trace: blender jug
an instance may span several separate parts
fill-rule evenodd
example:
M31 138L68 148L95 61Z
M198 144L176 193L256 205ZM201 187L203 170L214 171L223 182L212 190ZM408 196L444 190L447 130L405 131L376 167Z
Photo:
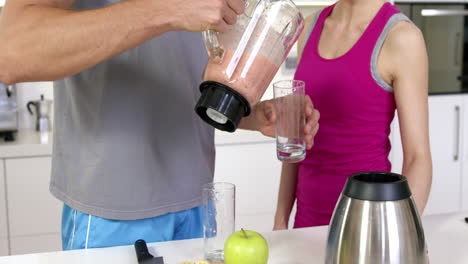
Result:
M247 0L245 13L237 17L237 23L231 26L226 33L218 33L210 30L203 33L206 48L209 56L209 60L204 74L203 81L200 86L201 95L195 108L198 115L205 121L216 128L225 131L234 132L242 118L249 115L252 107L260 100L292 47L300 35L304 27L304 18L293 2L289 0Z

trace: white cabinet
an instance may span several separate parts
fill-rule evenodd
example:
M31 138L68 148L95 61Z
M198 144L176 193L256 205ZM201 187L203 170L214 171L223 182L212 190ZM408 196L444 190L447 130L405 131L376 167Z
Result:
M272 230L274 214L276 209L277 195L279 184L281 168L281 164L276 157L276 146L273 140L272 141L260 143L225 145L217 146L215 181L224 181L236 184L236 229L243 228L256 230L260 232Z
M4 168L4 164L3 160L0 159L0 256L8 255L8 243L7 236L8 238L7 225L7 216L6 199L5 184L4 179L5 181Z
M0 258L1 256L5 256L9 255L8 243L8 239L6 238L0 238Z
M462 130L463 124L462 119L463 111L467 112L466 107L463 107L463 96L459 95L429 96L429 118L430 144L432 156L433 170L433 180L431 192L425 214L434 214L461 211L462 180L462 142L463 134ZM391 160L393 165L392 170L396 172L401 173L403 158L398 120L397 117L392 125L392 147Z
M6 196L5 176L4 174L4 164L3 160L0 159L0 239L2 238L6 238L8 233L7 230L7 219Z
M27 254L34 253L50 252L55 251L62 251L61 238L61 233L54 233L52 234L44 234L40 235L26 236L14 237L10 239L11 255Z
M60 236L61 216L61 212L63 204L52 196L49 191L49 184L51 172L51 157L35 157L31 158L5 159L7 186L8 193L7 195L10 241L12 254L20 254L34 252L59 250L61 246Z
M461 117L463 126L461 131L462 131L461 135L463 135L461 141L462 139L462 153L461 157L462 163L462 211L468 211L468 95L465 95L463 99L463 110L465 111L461 112Z

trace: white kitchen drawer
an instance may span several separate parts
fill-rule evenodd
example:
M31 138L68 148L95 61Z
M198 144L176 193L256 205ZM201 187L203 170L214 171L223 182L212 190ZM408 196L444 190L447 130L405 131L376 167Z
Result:
M281 164L276 157L276 146L274 142L265 143L238 145L218 146L217 151L215 177L215 181L226 181L236 184L236 210L237 215L245 215L268 214L274 213L276 209L277 194L278 190L281 168Z
M62 250L61 241L61 233L55 233L53 234L49 234L30 236L12 237L10 240L11 251L11 255L26 254L34 253L49 252L58 251Z
M61 212L63 204L52 196L49 191L49 185L51 170L51 157L35 157L37 158L9 159L6 160L6 167L8 198L10 237L55 233L59 233L61 229Z
M0 236L0 256L5 256L9 255L8 248L8 242L7 238L1 238Z
M5 192L6 188L4 180L5 180L4 169L4 160L0 159L0 238L5 237L7 237L7 216L6 202L5 198L6 196Z

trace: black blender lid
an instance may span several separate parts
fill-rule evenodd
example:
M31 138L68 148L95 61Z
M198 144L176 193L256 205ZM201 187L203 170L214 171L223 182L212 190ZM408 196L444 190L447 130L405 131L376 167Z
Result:
M399 174L387 172L363 172L354 174L348 177L346 184L343 191L344 195L354 199L373 201L393 201L406 199L412 196L406 177Z
M201 95L196 105L195 110L197 113L203 120L219 130L230 132L234 132L237 128L240 121L244 116L248 116L250 113L250 106L247 100L239 93L228 86L224 85L224 84L212 81L206 81L200 84Z

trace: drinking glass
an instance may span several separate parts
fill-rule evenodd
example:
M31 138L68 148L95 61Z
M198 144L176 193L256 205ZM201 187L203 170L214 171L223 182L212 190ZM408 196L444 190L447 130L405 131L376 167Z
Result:
M304 160L306 153L306 147L304 139L305 114L304 110L305 98L305 84L303 81L295 80L285 80L276 82L273 84L274 92L274 101L275 111L277 116L276 125L277 156L280 161L291 163L295 163Z
M216 182L203 185L203 214L204 236L204 251L205 259L211 262L219 263L223 263L224 259L224 244L227 239L235 230L235 185L230 183L220 182Z

